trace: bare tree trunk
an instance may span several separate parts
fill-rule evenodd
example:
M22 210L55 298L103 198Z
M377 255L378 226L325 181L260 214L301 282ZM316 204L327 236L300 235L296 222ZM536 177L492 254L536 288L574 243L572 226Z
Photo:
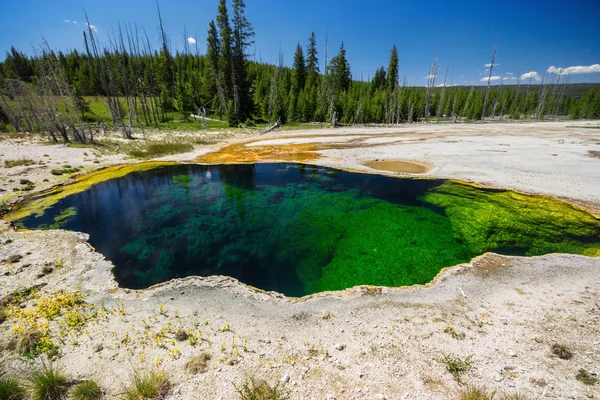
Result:
M518 106L520 93L521 79L521 69L519 69L517 80L517 86L515 96L513 101L513 105L511 110L511 114L515 114L515 111L519 111L519 107Z
M429 116L431 103L431 99L432 93L434 89L438 66L437 65L437 54L436 54L432 65L429 71L426 93L425 106L425 115L424 117L426 124L429 120Z
M438 105L437 116L437 120L436 122L440 123L440 116L441 116L444 104L445 93L446 87L447 77L449 69L450 63L447 63L447 65L444 80L442 87L442 93L441 91L440 101Z
M494 46L494 48L490 66L490 68L487 85L484 101L482 113L482 118L480 119L484 120L485 118L486 109L490 86L492 74L495 61L496 51L496 46Z

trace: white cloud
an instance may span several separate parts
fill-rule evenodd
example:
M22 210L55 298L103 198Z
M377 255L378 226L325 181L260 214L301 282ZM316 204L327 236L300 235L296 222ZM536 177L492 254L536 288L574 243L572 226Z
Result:
M495 64L487 63L489 64L485 64L483 65L487 68L489 68L493 65L494 66L498 66L501 64L497 63L493 63Z
M92 24L87 24L87 26L95 32L98 32L98 30L97 26L96 26Z
M487 82L489 78L490 81L496 81L501 79L501 77L499 76L493 76L489 77L485 77L480 80L482 82Z
M437 87L449 87L460 86L457 84L452 84L446 83L444 86L444 83L440 83L442 84L438 84Z
M79 23L75 20L71 22L75 23L73 24L77 24Z
M554 73L558 75L564 75L568 74L570 75L577 74L596 73L600 72L600 64L594 64L587 66L573 66L565 68L557 68L553 66L549 67L547 71L549 73Z
M194 45L192 44L196 44L196 39L192 37L188 37L187 40L188 43Z
M510 76L513 76L514 74L510 72L505 73Z
M425 77L423 78L426 79L431 79L436 77L436 74L430 74Z
M69 23L71 21L67 19L62 20L66 23Z
M540 81L541 79L540 75L535 71L533 71L526 73L522 74L520 78L521 80L528 79L532 78L537 81Z

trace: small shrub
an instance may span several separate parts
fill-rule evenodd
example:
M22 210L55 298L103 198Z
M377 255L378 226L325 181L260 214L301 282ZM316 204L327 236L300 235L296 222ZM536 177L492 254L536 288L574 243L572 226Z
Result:
M6 320L8 316L8 312L4 306L0 306L0 324L4 323Z
M21 185L30 185L34 183L27 179L20 179L19 182Z
M5 168L10 168L20 166L27 166L35 164L36 163L32 160L27 158L22 158L24 159L10 160L5 160L4 163Z
M99 385L93 380L88 380L75 385L72 389L70 393L71 398L75 400L97 400L102 398L102 391Z
M263 380L256 380L252 377L248 377L240 388L234 384L235 388L240 400L288 400L290 397L290 392L282 385L278 383L275 387L271 388L267 382Z
M584 369L579 369L577 376L576 374L576 379L581 382L587 385L594 386L598 381L599 380Z
M41 369L35 371L30 378L32 386L32 400L61 400L65 398L69 385L68 380L65 375L52 365L53 364L47 365L44 364Z
M551 353L562 359L568 360L572 358L573 356L573 352L567 347L563 345L556 343L551 345Z
M21 385L18 380L14 378L10 378L2 377L0 380L0 400L20 400L25 399L25 389Z
M442 357L437 361L445 366L448 372L452 374L453 378L458 382L460 382L461 376L465 373L469 372L472 367L472 356L467 356L464 360L453 354L447 354L442 351Z
M151 373L144 375L134 375L132 386L126 389L124 395L124 400L158 399L164 397L169 392L170 383L167 377L162 373Z
M208 361L213 357L208 353L204 352L191 358L185 365L185 369L188 373L192 374L205 373L208 369Z

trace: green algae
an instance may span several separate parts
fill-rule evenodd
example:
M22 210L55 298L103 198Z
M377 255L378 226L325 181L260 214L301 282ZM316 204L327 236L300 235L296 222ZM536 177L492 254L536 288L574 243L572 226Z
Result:
M423 202L442 208L448 217L457 239L465 241L470 251L476 254L502 249L522 250L523 254L530 256L557 252L579 254L594 256L600 255L600 220L589 213L563 201L546 197L523 194L511 191L497 190L485 190L470 186L450 182L446 182L432 189L422 197Z
M44 230L53 229L59 229L72 220L77 214L77 209L74 207L69 207L62 210L54 219L53 223L49 225L42 225L38 226L38 229L46 229Z
M314 185L287 185L283 187L261 187L259 191L212 183L194 189L194 199L202 198L202 212L195 212L196 201L183 205L178 201L187 194L179 187L156 193L152 198L151 212L140 218L136 227L136 240L122 248L129 256L152 266L144 270L136 269L135 274L140 286L147 286L173 273L173 266L178 254L184 253L218 269L242 263L244 259L266 259L271 261L262 268L280 268L285 265L296 265L296 272L303 285L303 293L341 289L366 283L374 285L396 286L424 283L432 279L442 267L466 261L472 256L467 249L453 238L451 227L446 218L427 208L397 205L363 195L356 189L334 194ZM181 215L187 216L184 222L170 227L172 221L181 219ZM219 200L211 202L209 198L217 193Z

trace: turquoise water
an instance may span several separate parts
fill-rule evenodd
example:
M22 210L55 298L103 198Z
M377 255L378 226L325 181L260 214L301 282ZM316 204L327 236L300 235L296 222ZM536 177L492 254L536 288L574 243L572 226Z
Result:
M274 290L290 296L299 296L326 290L336 290L362 284L398 286L429 282L442 268L468 261L476 254L495 249L508 253L521 254L550 252L555 248L577 253L597 248L599 226L593 215L578 232L565 231L562 235L552 226L553 239L527 241L524 225L534 233L547 215L542 212L539 220L533 220L531 212L522 219L514 209L498 200L505 191L485 191L443 181L402 179L353 173L306 165L281 163L273 164L205 166L197 165L166 166L99 183L86 191L65 197L39 216L30 216L18 222L23 226L37 229L60 228L90 233L90 243L115 264L114 274L121 287L144 288L176 277L222 275L232 276L247 284L266 290ZM501 236L489 225L496 215L502 215L502 208L511 220L505 236ZM470 211L476 224L470 223L468 207L480 207ZM492 210L492 215L482 218L482 210ZM450 216L459 212L461 221Z

